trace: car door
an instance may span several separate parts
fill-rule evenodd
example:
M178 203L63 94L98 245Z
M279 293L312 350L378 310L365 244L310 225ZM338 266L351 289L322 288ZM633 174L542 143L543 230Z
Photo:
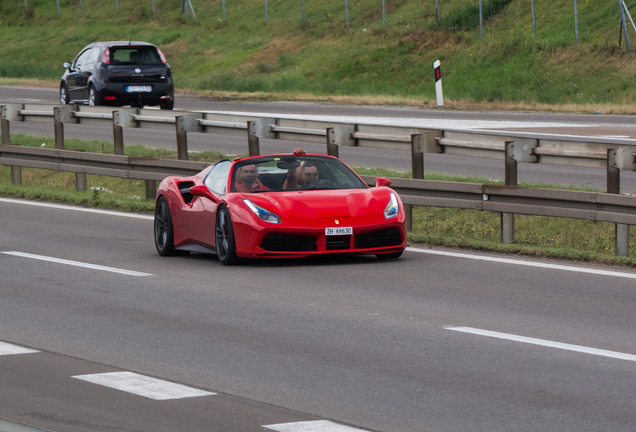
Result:
M85 89L87 81L85 74L82 69L87 61L92 49L89 48L81 52L76 58L72 65L66 78L69 94L69 98L74 101L79 100L86 100L86 93Z
M203 182L217 199L216 203L207 198L203 197L194 197L190 207L187 211L191 238L199 244L213 248L215 247L215 236L216 214L218 205L217 202L227 193L226 189L231 162L226 160L217 163L208 173Z

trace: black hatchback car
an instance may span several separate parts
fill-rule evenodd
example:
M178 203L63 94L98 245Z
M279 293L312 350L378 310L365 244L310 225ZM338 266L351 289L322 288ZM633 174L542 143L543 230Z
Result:
M159 106L163 109L174 109L174 88L170 68L160 49L148 42L95 42L85 47L76 57L72 63L67 62L63 65L66 70L61 79L60 90L60 104L82 103L94 106L101 105L142 107L146 105Z

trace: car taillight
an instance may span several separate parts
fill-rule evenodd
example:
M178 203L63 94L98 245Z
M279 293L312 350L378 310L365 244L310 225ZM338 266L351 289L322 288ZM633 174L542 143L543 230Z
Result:
M105 100L115 100L118 99L114 96L105 96Z
M106 49L103 54L102 61L102 62L106 64L110 64L110 50L108 49Z
M164 64L167 62L165 57L162 52L159 48L156 48L159 55L161 59Z

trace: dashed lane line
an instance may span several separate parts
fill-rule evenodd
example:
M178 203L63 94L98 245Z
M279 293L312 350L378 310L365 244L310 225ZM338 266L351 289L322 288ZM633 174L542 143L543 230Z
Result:
M406 250L412 252L453 257L493 262L506 264L510 264L533 267L583 273L623 278L636 279L636 273L627 273L589 268L561 265L539 262L519 260L489 256L476 255L470 254L443 251L431 249L424 249L411 247L407 247Z
M142 375L132 372L109 372L111 373L92 374L72 376L73 378L108 387L155 400L165 400L207 396L217 394L187 386Z
M39 351L22 347L4 342L0 341L0 356L7 355L24 354L31 353L35 353L39 352Z
M75 206L56 204L52 204L43 202L22 200L20 199L0 198L0 202L36 206L49 208L83 212L89 213L93 213L123 217L142 219L149 220L154 220L153 216L136 213L105 210Z
M99 265L80 262L76 261L57 258L15 251L5 251L0 253L8 255L44 261L90 269L138 277L149 276L154 276L152 274L134 271Z
M326 420L318 420L314 421L295 422L267 425L263 425L264 428L280 432L362 432L364 430L339 424Z
M460 332L495 338L530 344L583 353L629 361L636 361L636 355L576 345L528 337L498 332L468 327L445 327L445 329Z

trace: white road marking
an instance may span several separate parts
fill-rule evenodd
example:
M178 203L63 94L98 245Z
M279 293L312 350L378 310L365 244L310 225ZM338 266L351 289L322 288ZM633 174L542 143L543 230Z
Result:
M627 278L632 279L636 279L636 274L588 268L553 264L512 259L468 254L442 251L438 250L426 249L407 247L406 251L421 253L469 259L525 266L575 272L607 276Z
M0 202L4 202L16 204L21 204L66 210L85 212L90 213L94 213L124 217L143 219L150 220L154 220L153 216L134 213L104 210L93 208L87 208L83 207L48 203L36 201L31 201L16 199L4 198L0 198Z
M222 111L204 111L202 112L213 114L221 114L260 118L278 118L304 120L333 123L358 124L411 127L433 129L459 129L464 130L471 129L494 128L523 128L572 127L580 128L598 126L594 124L583 124L560 122L503 121L483 120L437 119L403 118L381 117L318 115L304 115L277 113L240 112Z
M444 327L448 330L461 332L496 338L519 342L548 347L583 353L606 357L623 360L636 361L636 355L629 354L618 352L605 350L570 344L528 337L479 329L467 327Z
M164 400L177 399L215 395L216 393L209 392L162 380L142 375L132 372L113 372L109 373L92 374L72 376L74 378L134 394L156 400Z
M0 356L5 355L23 354L30 353L35 353L39 351L14 345L0 341Z
M264 428L281 432L363 432L363 430L339 424L326 420L319 420L315 421L294 422L268 425L263 425Z
M153 274L146 273L98 265L63 259L27 253L15 251L5 251L0 253L15 256L33 259L50 262L73 266L109 272L133 276L153 276Z

